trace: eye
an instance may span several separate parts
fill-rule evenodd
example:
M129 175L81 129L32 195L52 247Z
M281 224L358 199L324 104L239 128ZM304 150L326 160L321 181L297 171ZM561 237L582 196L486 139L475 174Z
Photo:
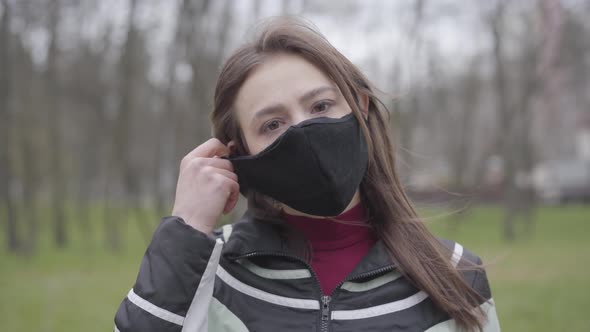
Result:
M280 121L275 119L276 120L271 120L267 122L262 126L261 131L261 132L265 133L276 130L280 127L281 123Z
M313 105L312 109L312 113L319 113L326 112L332 105L333 104L329 101L324 101L326 100L322 101L321 101Z

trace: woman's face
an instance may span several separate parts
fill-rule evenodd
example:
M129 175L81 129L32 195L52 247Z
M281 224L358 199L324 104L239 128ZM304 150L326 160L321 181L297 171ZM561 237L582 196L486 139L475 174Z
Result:
M239 124L251 155L258 153L269 145L292 125L314 117L325 117L340 118L352 111L337 86L317 68L299 56L287 54L278 54L270 57L252 71L242 86L237 96L234 106Z
M242 130L249 152L253 155L262 151L291 126L311 118L320 117L339 118L353 112L335 83L314 66L299 56L286 54L277 54L268 58L251 73L242 86L238 94L234 105L239 126ZM308 215L283 204L282 209L287 213L294 215ZM345 211L354 206L361 200L358 189Z

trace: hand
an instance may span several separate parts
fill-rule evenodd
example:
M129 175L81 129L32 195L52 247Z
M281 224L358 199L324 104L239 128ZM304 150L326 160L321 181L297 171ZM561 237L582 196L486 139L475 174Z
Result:
M212 138L199 146L186 155L181 161L174 205L172 215L180 217L188 224L194 228L206 234L210 234L214 228L221 214L229 213L236 205L239 195L239 188L237 176L234 172L231 162L218 157L229 155L229 148L221 143L218 139Z

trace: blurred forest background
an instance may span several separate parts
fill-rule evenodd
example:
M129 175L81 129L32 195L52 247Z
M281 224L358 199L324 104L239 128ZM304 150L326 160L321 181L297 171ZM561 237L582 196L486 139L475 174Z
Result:
M228 53L250 37L257 22L274 15L299 15L311 21L340 51L358 65L380 90L383 101L390 109L401 175L408 191L437 234L462 241L465 246L494 261L489 271L501 321L506 331L590 331L590 317L582 310L590 305L587 285L590 280L590 206L590 1L582 0L459 1L455 0L337 1L305 0L125 0L0 0L0 219L4 244L0 256L0 330L53 331L108 329L117 306L133 282L141 256L159 219L171 212L180 158L210 137L209 114L218 71ZM243 206L225 221L238 218Z

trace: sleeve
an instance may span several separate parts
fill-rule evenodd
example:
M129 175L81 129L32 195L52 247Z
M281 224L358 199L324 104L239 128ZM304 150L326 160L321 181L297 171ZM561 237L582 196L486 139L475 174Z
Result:
M215 274L221 253L222 242L192 228L179 217L165 217L156 230L143 258L135 284L120 305L115 316L115 331L125 332L130 331L206 331L208 306L212 296Z
M480 257L462 246L460 243L444 240L441 242L452 251L451 258L452 264L460 269L465 279L472 288L482 296L483 302L479 305L485 315L485 319L482 323L482 328L481 332L501 332L499 321L497 316L495 303L491 291L486 271ZM451 320L442 323L428 330L428 332L443 331L459 331L454 322Z
M480 305L480 306L486 316L485 320L483 323L481 332L501 332L499 321L497 315L495 303L491 291L485 268L483 267L478 268L473 279L472 288L475 290L487 300ZM475 256L475 261L478 266L482 265L481 257Z

